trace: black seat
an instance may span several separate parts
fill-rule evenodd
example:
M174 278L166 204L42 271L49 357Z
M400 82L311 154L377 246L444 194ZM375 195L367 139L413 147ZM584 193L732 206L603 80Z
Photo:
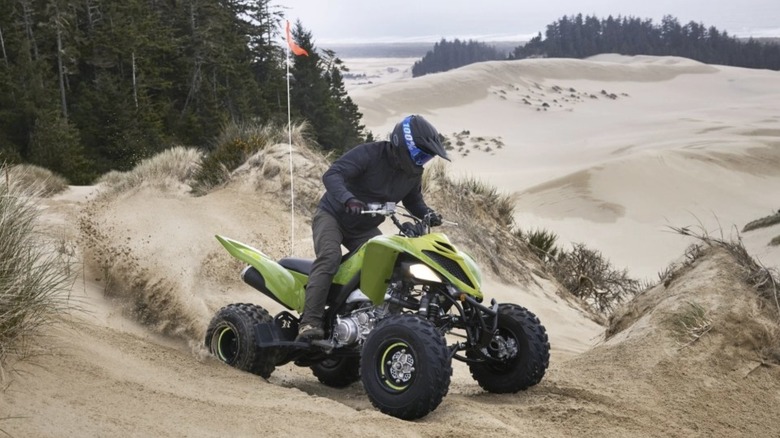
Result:
M291 257L281 259L278 263L284 268L298 272L302 274L309 275L313 264L314 260L310 259L296 258Z
M311 274L311 270L314 260L312 259L307 259L291 257L287 257L289 258L284 258L278 261L279 265L287 269L291 270L307 275ZM343 263L353 255L357 252L357 250L348 252L342 256L341 263Z

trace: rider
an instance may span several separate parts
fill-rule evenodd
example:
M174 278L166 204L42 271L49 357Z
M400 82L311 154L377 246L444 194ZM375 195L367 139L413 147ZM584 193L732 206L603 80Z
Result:
M312 221L313 240L316 257L310 273L305 295L305 304L297 340L311 340L324 338L322 321L328 293L332 280L340 265L342 257L341 244L353 252L369 239L382 233L377 228L385 220L384 216L360 214L367 209L367 203L401 202L413 215L422 218L428 215L431 226L441 225L441 216L425 204L421 190L423 165L437 155L449 161L437 130L420 115L410 115L396 125L391 135L391 141L382 141L362 144L353 148L333 163L323 176L326 192L321 199Z

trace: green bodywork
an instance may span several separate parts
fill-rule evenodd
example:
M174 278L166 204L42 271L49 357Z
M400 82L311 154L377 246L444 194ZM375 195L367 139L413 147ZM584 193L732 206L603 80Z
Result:
M376 304L381 303L384 299L387 283L392 274L398 255L402 253L408 254L428 265L449 281L455 288L472 296L477 299L482 299L481 286L481 277L476 264L471 257L455 248L444 234L438 233L432 233L419 237L411 238L398 235L384 235L373 238L366 243L360 250L365 251L361 274L360 290ZM469 278L471 285L462 281L426 254L425 251L433 252L450 259L458 265Z
M333 280L334 284L345 285L360 271L360 290L376 305L382 303L399 254L408 254L426 264L437 272L457 289L477 299L482 299L480 272L474 260L465 253L456 249L444 234L432 233L420 237L412 238L396 235L382 235L371 239L341 265ZM260 251L237 241L221 236L215 236L231 255L255 268L263 276L267 290L289 307L299 312L303 312L305 289L308 277L300 273L289 271ZM468 278L468 283L463 281L426 254L426 250L450 259L450 263L456 263Z
M299 312L303 311L305 287L308 277L299 273L287 270L261 251L237 241L217 235L217 239L227 250L231 255L255 268L264 278L266 287L272 294L289 307Z

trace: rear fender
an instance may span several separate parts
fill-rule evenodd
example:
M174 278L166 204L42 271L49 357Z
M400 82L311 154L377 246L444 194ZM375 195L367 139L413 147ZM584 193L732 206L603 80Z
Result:
M255 248L229 238L217 235L217 239L233 257L255 268L262 276L266 290L261 292L272 294L275 299L284 305L299 312L303 312L305 289L308 278L302 274L290 272L268 256Z

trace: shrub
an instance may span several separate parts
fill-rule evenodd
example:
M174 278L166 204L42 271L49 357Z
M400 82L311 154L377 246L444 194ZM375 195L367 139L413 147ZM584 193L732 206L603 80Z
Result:
M607 259L598 251L587 248L584 244L576 243L571 251L560 251L554 261L550 263L553 274L560 283L574 295L580 298L590 306L592 310L605 315L609 314L622 303L628 300L640 291L640 282L629 277L626 269L622 270L615 269Z
M65 293L72 284L71 262L67 254L57 252L35 228L39 210L29 189L13 181L8 185L3 177L0 183L0 372L10 358L25 359L31 354L34 340L40 329L69 307L69 299Z
M253 123L231 123L224 128L217 140L213 151L205 157L200 168L196 174L193 189L198 193L208 192L211 188L221 185L230 178L230 173L246 162L248 158L264 148L279 143L286 143L290 140L288 136L288 131L282 127L270 124L264 125ZM296 144L305 143L305 123L292 127L292 142Z
M687 260L677 270L684 269L701 256L706 248L721 248L728 252L740 267L740 278L754 290L760 302L765 309L772 309L772 316L775 322L780 321L780 279L776 268L767 268L748 253L739 235L729 240L712 237L705 231L698 232L692 231L690 227L669 227L674 231L685 236L690 236L698 239L698 243L691 246L696 251L689 250L686 254ZM780 330L776 324L766 337L758 352L758 354L774 363L780 363Z
M767 227L780 223L780 211L775 214L758 219L750 222L744 226L742 232L745 232L760 228Z

